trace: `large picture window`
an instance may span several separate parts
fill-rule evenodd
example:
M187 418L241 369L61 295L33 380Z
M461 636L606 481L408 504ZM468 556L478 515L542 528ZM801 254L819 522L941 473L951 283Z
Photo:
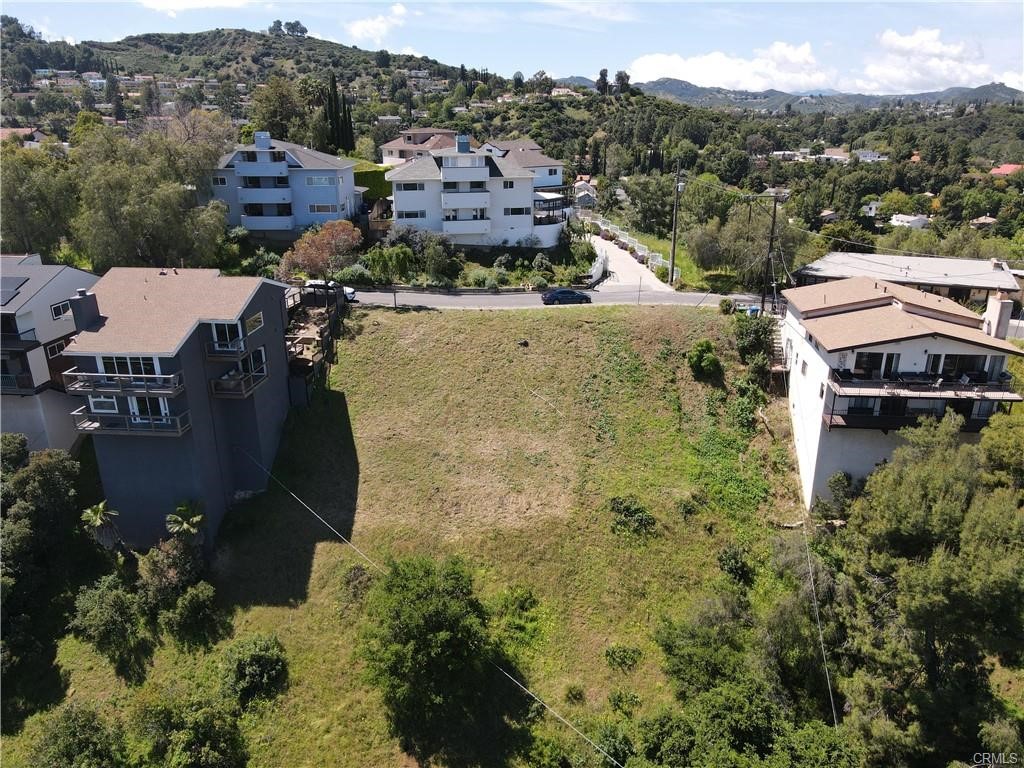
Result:
M104 373L112 375L125 376L151 376L156 374L156 367L154 358L150 357L124 356L102 356L101 361Z
M264 323L262 312L258 312L245 320L246 335L250 335L262 328Z

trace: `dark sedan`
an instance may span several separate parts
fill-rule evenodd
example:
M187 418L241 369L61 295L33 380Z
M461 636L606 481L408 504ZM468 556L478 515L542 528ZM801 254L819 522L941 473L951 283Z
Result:
M590 304L592 300L590 296L582 292L570 289L562 288L550 290L542 294L542 301L545 305L558 304Z

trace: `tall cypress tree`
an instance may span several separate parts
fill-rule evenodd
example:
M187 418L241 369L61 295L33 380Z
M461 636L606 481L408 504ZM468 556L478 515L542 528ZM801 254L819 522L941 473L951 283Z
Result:
M355 142L351 111L347 102L347 97L342 93L341 136L341 149L345 152L353 152L355 148Z
M342 133L341 116L339 112L338 92L337 87L336 76L332 70L329 80L329 85L327 102L326 107L330 139L333 151L337 152L342 146Z

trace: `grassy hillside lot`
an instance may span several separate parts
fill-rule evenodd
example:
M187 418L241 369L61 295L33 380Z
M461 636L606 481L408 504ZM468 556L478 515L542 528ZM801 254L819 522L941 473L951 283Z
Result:
M768 506L775 518L797 518L799 509L788 449L788 421L784 404L772 403L766 410L775 438L761 428L752 442L730 427L725 390L693 381L684 354L697 338L711 338L727 366L726 382L738 368L725 319L709 311L678 307L589 307L576 309L499 312L360 311L349 320L329 389L309 409L293 413L274 471L286 484L374 560L413 553L463 555L473 568L478 589L492 607L513 587L528 587L539 602L524 626L510 632L516 665L533 689L584 727L593 729L612 714L607 697L615 690L635 693L645 714L673 698L652 633L662 616L684 617L703 588L721 577L715 555L729 543L743 543L763 562L767 558ZM244 715L243 726L254 766L411 766L389 734L377 694L364 682L354 648L363 617L346 586L346 574L359 557L279 487L233 510L220 539L212 579L225 606L232 612L235 638L260 630L278 633L290 660L290 686L281 697ZM216 692L218 649L188 654L168 644L157 650L145 684L129 689L90 647L67 637L59 654L74 699L98 700L123 713L159 689ZM657 517L657 535L643 541L612 532L608 499L633 494ZM604 654L612 642L641 648L644 656L631 672L613 671ZM534 730L586 752L566 729L550 718ZM755 587L754 605L777 587L765 568ZM584 701L565 702L570 685L583 688ZM15 765L24 735L7 750Z

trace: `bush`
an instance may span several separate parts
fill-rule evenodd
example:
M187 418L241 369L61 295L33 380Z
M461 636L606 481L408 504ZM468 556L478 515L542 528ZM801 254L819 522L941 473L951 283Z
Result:
M494 261L493 266L497 269L509 270L513 265L513 260L512 255L506 252L499 256Z
M487 289L493 291L497 291L499 287L499 284L495 277L489 275L484 286Z
M626 730L620 723L606 723L600 727L597 733L597 744L603 751L620 765L626 765L635 754L635 747Z
M605 651L606 662L613 669L624 672L634 669L642 658L642 651L638 648L616 644L612 644Z
M699 491L691 491L683 496L677 504L677 511L683 519L688 519L701 511L707 504L707 500L703 493Z
M248 757L237 721L230 715L216 708L197 704L182 714L178 727L170 734L165 764L166 768L243 768L247 765Z
M139 618L136 598L126 590L116 575L112 574L100 578L92 587L83 587L76 598L74 616L68 626L74 634L92 645L113 664L118 665L132 654L139 640Z
M625 497L614 497L609 500L608 506L613 516L612 530L617 533L622 533L639 536L645 536L653 533L656 526L656 519L636 497L629 496Z
M374 282L371 272L362 264L356 264L347 267L341 270L334 276L334 280L343 285L372 285Z
M632 718L636 709L640 707L641 701L638 695L633 692L616 689L609 694L608 699L610 705L612 709L627 718Z
M476 268L469 272L467 276L467 282L474 287L484 287L490 278L490 275L487 269L481 268Z
M776 330L776 322L774 318L768 315L751 316L744 314L736 314L733 321L738 353L742 362L747 363L754 355L761 353L770 358Z
M729 298L722 298L719 303L719 307L721 315L732 315L735 311L735 302Z
M4 432L0 434L0 470L4 474L13 472L27 465L29 458L29 453L27 445L27 439L24 434Z
M362 563L354 563L348 568L343 579L343 589L348 603L357 603L362 601L373 584L374 576Z
M709 340L704 339L695 343L687 355L687 361L694 377L699 380L706 380L719 378L722 374L722 366L714 351L713 343Z
M43 719L39 738L32 752L31 764L48 768L122 768L128 765L125 755L123 738L119 731L110 727L94 708L72 702Z
M755 572L748 560L746 550L737 545L730 545L720 552L717 559L720 569L727 575L741 585L749 587L753 583Z
M548 274L553 272L553 266L549 258L544 253L537 253L534 258L532 263L532 267L535 272L545 273Z
M572 243L570 247L570 251L574 261L581 264L585 264L588 268L593 262L597 255L594 245L588 240L579 240Z
M187 647L199 646L207 641L216 625L217 617L215 605L215 589L204 580L186 589L173 608L160 614L160 624L176 641Z
M548 280L542 276L534 275L530 279L530 283L532 284L535 290L544 291L548 289Z
M196 544L184 537L176 536L160 542L139 560L138 568L139 574L137 588L142 610L149 616L156 616L159 611L170 609L186 589L199 581L203 568L202 554Z
M493 271L494 279L498 285L503 286L509 284L510 278L507 269L499 266L496 266Z
M728 400L726 412L728 423L735 429L746 434L751 434L755 431L757 423L757 410L766 403L767 399L759 384L748 375L736 379L733 383L735 394Z
M669 279L669 271L667 266L661 265L657 265L654 270L655 277L662 282L667 283Z
M761 390L767 390L770 384L771 374L771 365L768 356L762 352L758 352L749 358L748 367L748 376Z
M585 691L583 687L577 684L571 684L567 686L564 698L567 704L581 704L585 702L586 698Z
M252 700L273 698L287 683L288 667L283 647L275 635L263 635L255 634L237 642L226 650L222 660L222 686L225 692L244 706Z

